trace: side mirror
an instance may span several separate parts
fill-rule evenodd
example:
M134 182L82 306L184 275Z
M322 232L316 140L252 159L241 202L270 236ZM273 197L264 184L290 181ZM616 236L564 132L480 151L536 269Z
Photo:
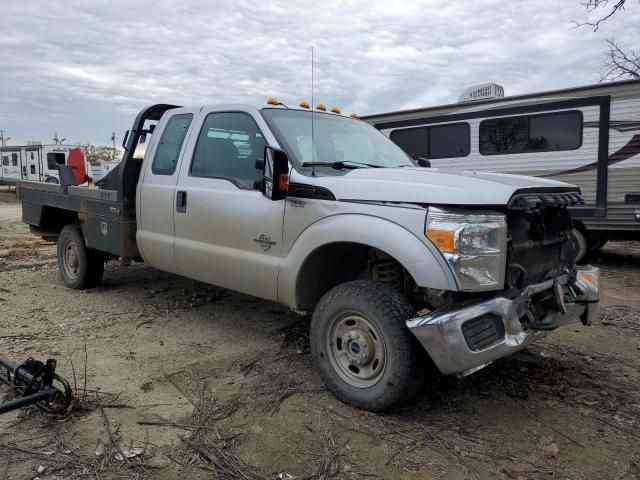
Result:
M418 157L416 160L418 166L426 168L431 168L431 165L430 160L427 159L423 157Z
M283 150L277 149L269 146L265 146L264 155L264 160L260 160L256 161L256 168L263 170L263 181L261 182L260 189L264 196L274 201L286 198L289 184L289 164L287 155Z

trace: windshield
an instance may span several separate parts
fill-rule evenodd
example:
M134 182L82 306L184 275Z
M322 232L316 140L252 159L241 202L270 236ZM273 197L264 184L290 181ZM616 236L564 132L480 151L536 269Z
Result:
M415 166L409 157L397 146L379 131L364 122L337 115L297 110L275 109L263 109L262 113L290 158L297 169L305 171L312 167L302 167L302 163L321 162L333 163L337 162L357 164L381 167ZM313 117L313 143L312 140L312 115Z

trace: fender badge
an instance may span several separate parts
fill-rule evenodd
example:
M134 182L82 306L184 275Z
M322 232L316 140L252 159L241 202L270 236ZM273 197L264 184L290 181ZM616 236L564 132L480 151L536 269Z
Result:
M101 222L100 225L100 229L101 233L103 236L107 236L108 232L108 224L105 222Z
M272 246L276 244L276 242L271 240L271 238L268 234L264 233L260 233L257 238L253 240L254 242L259 244L261 248L265 251L269 250Z

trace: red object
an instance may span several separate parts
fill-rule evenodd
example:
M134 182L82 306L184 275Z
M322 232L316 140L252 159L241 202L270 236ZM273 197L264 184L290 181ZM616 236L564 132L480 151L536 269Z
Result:
M73 174L76 181L78 185L82 184L89 181L90 179L87 174L86 169L86 151L82 148L78 147L70 150L68 155L67 164L68 166L72 167Z

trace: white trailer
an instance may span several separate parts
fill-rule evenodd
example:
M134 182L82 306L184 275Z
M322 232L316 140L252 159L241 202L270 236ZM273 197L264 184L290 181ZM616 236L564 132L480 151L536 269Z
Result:
M95 165L90 165L90 170L88 170L93 182L97 182L110 172L114 168L120 163L120 159L116 160L108 161L103 161L99 164Z
M66 164L69 155L69 151L80 146L74 145L51 144L45 145L34 143L29 145L17 146L0 146L0 158L1 164L0 185L12 185L21 180L26 180L58 184L59 180L58 166Z
M415 159L422 157L429 160L431 167L511 173L549 178L581 186L587 204L572 209L572 216L585 247L598 248L608 239L640 239L640 80L630 80L568 89L501 98L502 88L489 88L487 83L480 89L470 89L454 104L385 113L361 117L383 132ZM488 92L489 98L479 98L478 92Z

